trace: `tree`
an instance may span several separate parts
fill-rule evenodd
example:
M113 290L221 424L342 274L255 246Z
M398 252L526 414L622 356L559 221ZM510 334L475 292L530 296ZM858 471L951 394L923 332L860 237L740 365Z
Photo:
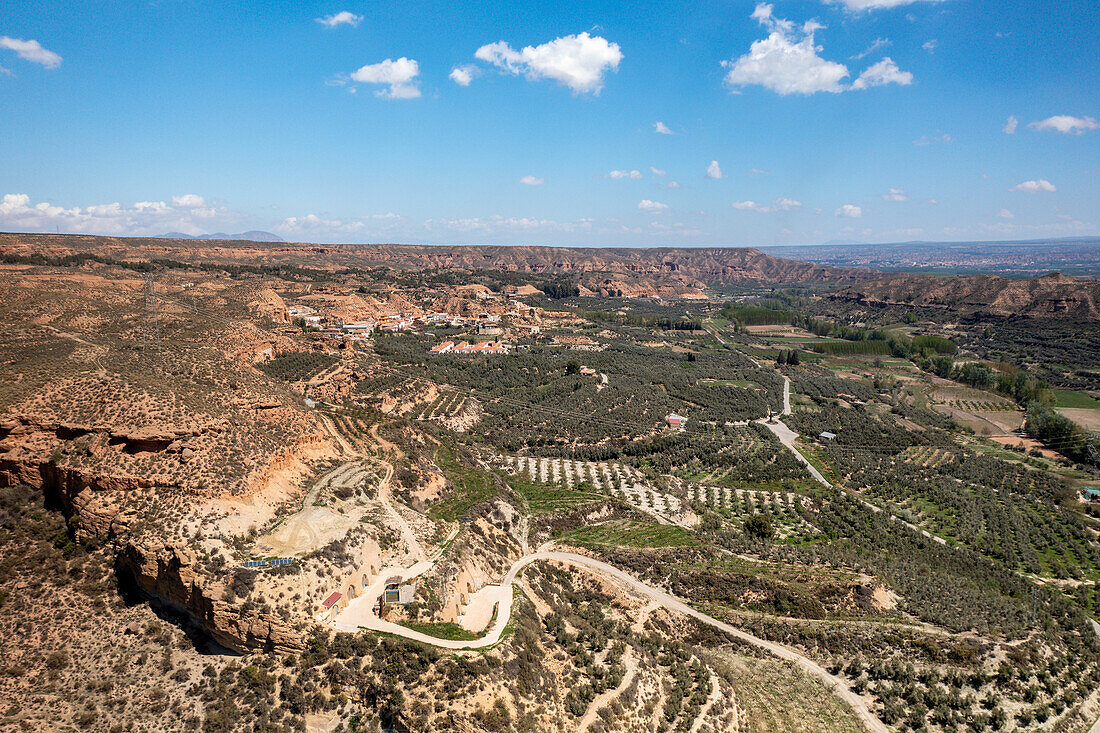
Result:
M774 529L770 520L767 516L757 513L753 513L745 522L743 529L745 533L756 538L765 540L770 539L774 536Z
M578 374L580 371L580 367L579 363L575 360L570 360L566 366L566 374Z
M790 365L796 366L800 364L800 359L798 350L793 350L788 353L787 359L787 363Z
M779 365L784 365L787 363L786 352L780 350L776 358L776 363Z

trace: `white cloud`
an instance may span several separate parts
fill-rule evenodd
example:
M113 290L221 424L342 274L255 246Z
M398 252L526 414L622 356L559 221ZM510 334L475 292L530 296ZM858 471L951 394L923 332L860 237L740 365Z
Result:
M889 56L883 59L862 72L852 85L851 89L858 90L895 83L902 86L911 85L913 78L912 72L902 72Z
M518 183L529 186L539 186L546 183L545 179L531 175L525 175L519 179Z
M650 213L659 213L668 211L670 207L666 204L660 202L647 199L643 199L639 203L637 207L639 211L642 211Z
M607 175L608 178L615 179L624 179L639 180L643 178L642 173L638 170L612 170Z
M860 60L880 48L889 46L893 43L887 38L876 38L869 47L862 52L851 57L852 60Z
M913 141L913 144L917 146L928 146L938 143L949 144L955 141L948 133L936 136L929 136L925 135L920 138Z
M998 214L998 218L1009 220L1015 218L1012 212L1006 209L1002 208Z
M770 171L761 169L753 168L748 171L748 175L755 177L761 175L770 175Z
M172 196L173 206L184 208L192 208L203 207L206 203L204 197L194 194L185 194L181 196Z
M1011 135L1015 133L1018 126L1018 119L1014 115L1010 115L1007 120L1003 128L1003 132L1006 134Z
M478 72L478 68L473 65L461 65L453 68L448 77L457 84L464 87L469 86L472 81Z
M793 208L799 208L803 205L800 201L785 197L781 197L774 200L771 206L756 203L756 202L749 200L738 202L733 202L731 205L734 209L755 211L761 213L768 213L778 211L788 211Z
M836 217L851 218L860 218L863 214L861 207L850 204L845 204L835 210L834 214Z
M17 39L4 36L0 36L0 47L13 51L22 59L30 62L39 64L49 69L57 68L62 62L61 56L42 47L38 41Z
M938 46L938 40L932 39L922 44L922 48L929 53L933 53Z
M850 75L847 67L842 64L825 60L818 55L821 48L814 43L814 32L823 27L814 21L806 22L799 32L791 21L773 18L771 4L762 3L757 5L751 17L759 21L769 32L769 37L752 42L748 53L733 61L722 62L729 70L724 80L731 86L760 85L781 95L796 94L811 94L823 91L836 93L845 90L841 81Z
M32 203L28 194L6 194L0 201L0 228L12 231L35 231L140 236L159 235L171 231L177 231L187 234L203 234L213 230L235 227L242 218L236 213L217 205L208 204L204 198L195 194L188 194L172 197L171 202L159 201L142 201L129 206L113 203L67 208L47 202Z
M909 200L909 198L903 189L897 188L890 188L888 193L882 195L882 198L887 201L904 202Z
M347 11L342 11L331 15L315 19L317 22L329 28L333 28L342 25L349 25L356 28L364 17Z
M392 99L408 99L420 97L420 91L415 82L416 78L419 74L419 66L416 60L401 57L397 60L387 59L379 63L363 66L351 74L350 78L354 81L363 83L387 85L387 89L377 91L375 96Z
M605 72L616 71L623 56L619 46L599 36L591 36L586 32L580 34L561 37L538 46L528 46L519 51L514 50L507 42L502 41L483 46L476 51L475 57L514 74L524 74L529 80L552 79L571 89L574 94L585 93L598 94L603 86Z
M858 12L899 7L922 1L922 0L825 0L828 4L843 4L847 10L854 12ZM942 0L923 0L924 1L938 2Z
M680 188L680 184L676 181L670 181L666 186L666 188L671 189L678 189Z
M667 135L671 135L675 134L666 124L661 121L657 121L654 126L655 132L660 134Z
M1029 193L1048 192L1054 192L1057 190L1055 186L1045 179L1025 181L1009 189L1011 191L1025 192Z
M650 169L654 176L662 177L666 175L668 171L651 166Z
M717 161L713 159L706 168L705 177L713 179L719 179L723 177L721 169Z
M1028 127L1042 131L1055 131L1065 134L1071 134L1080 135L1087 131L1100 129L1100 122L1091 117L1080 118L1067 115L1056 115L1043 120L1029 123Z
M324 218L315 214L287 218L274 227L275 231L288 236L308 235L314 237L338 237L363 231L369 227L373 230L382 231L389 230L395 225L406 221L404 217L391 212L375 214L345 220Z

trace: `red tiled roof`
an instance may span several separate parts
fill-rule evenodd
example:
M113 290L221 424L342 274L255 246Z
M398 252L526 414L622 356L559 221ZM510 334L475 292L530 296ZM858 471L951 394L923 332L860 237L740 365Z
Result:
M322 604L324 608L331 608L343 595L339 592L334 592L326 598Z

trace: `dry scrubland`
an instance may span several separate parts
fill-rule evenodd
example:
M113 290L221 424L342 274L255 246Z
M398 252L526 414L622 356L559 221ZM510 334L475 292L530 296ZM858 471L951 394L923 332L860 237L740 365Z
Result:
M518 273L517 251L495 252L500 268L468 276L529 294L525 311L488 287L453 288L453 272L382 271L344 251L306 261L293 246L216 245L199 251L175 243L42 237L50 256L99 248L98 258L40 264L25 260L35 247L2 235L10 259L0 280L0 477L0 728L15 730L390 730L662 732L860 730L855 710L828 686L755 646L637 597L598 572L552 563L532 563L519 576L511 618L500 642L484 651L453 653L383 635L336 633L313 618L330 592L356 597L384 569L424 564L411 605L386 607L383 618L447 639L472 635L458 624L471 598L501 579L515 561L547 542L599 558L719 619L825 668L889 730L1087 730L1100 711L1100 644L1091 624L1100 572L1096 525L1075 492L1096 475L1053 452L1047 457L1006 449L983 437L978 420L1008 434L1024 414L1006 394L959 384L926 353L882 354L885 337L856 339L805 314L826 302L858 310L860 300L822 301L795 291L753 310L593 296L550 303L531 284L567 291L570 280ZM282 310L289 301L355 319L426 305L468 315L489 308L507 329L537 322L543 333L515 332L509 356L437 357L430 346L463 333L462 326L432 325L351 345L304 333ZM685 296L702 286L693 275L626 274L639 258L622 252L609 260L607 282ZM789 449L759 420L783 409L783 381L789 380L793 410L781 420L804 437ZM977 363L988 336L930 322L895 332L941 331L974 347L962 357ZM426 267L439 252L399 247L382 252ZM149 287L141 265L116 259L167 259ZM291 556L290 566L245 568L245 560ZM818 483L790 451L799 450L833 485ZM825 353L799 349L809 339L847 345ZM666 429L672 411L690 418L684 431ZM740 254L760 273L779 264ZM787 269L803 280L822 276L815 268ZM698 253L701 274L717 255Z

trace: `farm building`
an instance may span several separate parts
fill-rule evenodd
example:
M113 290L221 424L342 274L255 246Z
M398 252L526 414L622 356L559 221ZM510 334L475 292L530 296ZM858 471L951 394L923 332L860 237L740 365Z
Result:
M338 592L333 592L321 603L322 608L320 612L317 616L318 619L326 621L334 619L339 612L347 606L347 601L342 593Z
M687 418L673 413L667 416L666 420L669 427L682 430L686 427Z
M382 599L385 604L393 604L406 605L412 602L415 595L416 586L415 581L410 583L402 584L402 578L399 576L394 576L387 580Z
M819 438L823 440L832 440L836 438L836 434L828 431L824 431L819 434Z

